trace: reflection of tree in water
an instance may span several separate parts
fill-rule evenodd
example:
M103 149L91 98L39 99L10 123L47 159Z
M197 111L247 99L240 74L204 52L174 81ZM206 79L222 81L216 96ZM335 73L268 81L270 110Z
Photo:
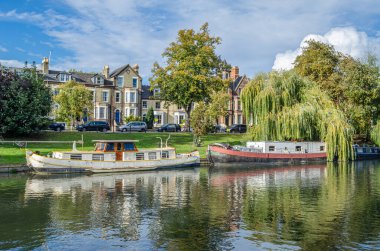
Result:
M171 250L211 250L228 249L232 248L230 243L226 238L225 232L230 231L230 221L229 223L231 201L229 200L228 191L221 191L209 185L208 175L207 170L201 170L198 182L187 180L176 183L176 189L180 189L183 195L187 195L185 200L181 203L178 203L178 207L168 206L162 206L156 209L159 211L159 220L150 226L150 236L156 243L156 248L165 248ZM178 195L175 199L179 200Z
M377 237L380 232L379 216L380 212L380 194L367 186L380 183L379 174L379 169L365 167L362 171L361 169L350 165L341 167L327 166L325 177L320 178L321 184L310 185L310 179L297 177L293 185L289 186L278 185L269 183L264 187L256 187L248 185L244 201L243 219L248 229L254 231L253 239L260 242L281 243L296 241L297 245L307 250L339 248L347 248L347 243L365 242ZM376 175L370 174L376 171Z
M374 240L378 242L380 230L380 163L362 162L355 166L312 166L259 169L250 168L241 170L201 169L191 171L121 174L106 176L88 176L59 179L28 179L24 193L22 183L19 189L6 189L7 193L1 193L0 197L3 201L12 200L9 196L19 198L11 205L2 205L1 213L10 217L0 219L1 240L0 248L29 247L42 247L50 236L75 234L80 235L84 233L106 240L118 240L133 243L148 241L152 248L161 248L175 250L214 250L234 248L234 242L242 238L256 247L265 247L269 244L277 248L284 246L307 249L362 249L361 245Z
M25 188L26 176L22 176L8 179L1 178L0 183L0 208L0 250L14 249L18 247L23 247L26 249L33 249L42 246L45 241L46 233L46 229L49 223L49 216L48 198L41 198L37 200L26 202L24 198ZM12 201L12 203L7 203L8 201Z

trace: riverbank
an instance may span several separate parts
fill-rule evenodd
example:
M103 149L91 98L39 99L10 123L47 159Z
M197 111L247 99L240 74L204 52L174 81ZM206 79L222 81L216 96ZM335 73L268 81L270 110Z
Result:
M146 148L159 147L160 141L157 137L161 137L164 143L169 135L169 133L110 133L88 132L83 133L75 132L65 132L61 133L53 132L41 132L41 133L28 136L29 137L7 138L3 139L11 141L14 140L47 141L68 141L81 140L82 134L84 141L83 150L93 150L94 144L92 140L106 139L111 140L120 140L125 139L140 140L136 145L140 148ZM193 135L190 133L171 133L168 145L176 148L178 153L182 153L189 152L193 150L198 150L202 158L206 157L207 145L217 142L227 142L233 144L242 144L247 140L245 134L210 134L202 137L202 142L200 147L193 147ZM5 143L0 143L0 168L6 168L10 165L22 166L26 166L25 155L25 148L21 148L15 144ZM53 151L66 150L70 150L73 146L67 143L51 144L32 143L26 145L26 148L46 154ZM77 147L80 151L83 147L78 143Z

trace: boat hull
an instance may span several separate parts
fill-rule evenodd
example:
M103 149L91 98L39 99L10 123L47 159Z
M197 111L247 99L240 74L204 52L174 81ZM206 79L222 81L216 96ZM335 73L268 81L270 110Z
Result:
M42 156L31 152L27 152L26 157L28 165L32 171L39 173L100 173L121 172L125 172L149 170L172 168L195 166L200 165L200 160L199 153L195 152L171 159L150 160L134 161L95 161L75 160L61 159Z
M326 153L301 153L297 154L285 153L266 153L248 152L240 151L232 149L227 149L223 147L217 146L209 146L208 153L208 158L210 162L216 165L221 165L230 163L247 164L255 164L259 165L262 164L266 165L271 164L294 164L313 163L317 162L318 163L327 161L327 157Z

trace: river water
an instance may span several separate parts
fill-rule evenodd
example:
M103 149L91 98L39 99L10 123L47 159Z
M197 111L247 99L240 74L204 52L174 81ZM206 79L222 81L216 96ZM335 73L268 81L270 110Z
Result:
M338 249L351 250L380 250L380 162L360 162L349 166L317 165L270 167L261 169L249 168L201 168L120 174L47 176L17 175L0 176L0 249L23 250L211 250L330 250Z

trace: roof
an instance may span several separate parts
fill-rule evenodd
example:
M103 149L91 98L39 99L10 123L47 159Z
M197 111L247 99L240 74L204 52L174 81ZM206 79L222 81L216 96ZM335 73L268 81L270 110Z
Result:
M141 96L142 99L149 99L152 95L153 97L153 93L154 92L150 91L150 86L146 85L142 85L142 89Z
M240 82L243 78L243 76L240 76L238 77L233 81L231 86L232 90L235 90L239 84Z
M101 143L122 143L135 142L139 142L139 140L92 140L92 142Z
M111 72L109 76L110 78L114 77L118 75L123 71L128 68L132 71L138 76L140 77L140 76L129 64L125 64L127 65L124 65L118 68Z

